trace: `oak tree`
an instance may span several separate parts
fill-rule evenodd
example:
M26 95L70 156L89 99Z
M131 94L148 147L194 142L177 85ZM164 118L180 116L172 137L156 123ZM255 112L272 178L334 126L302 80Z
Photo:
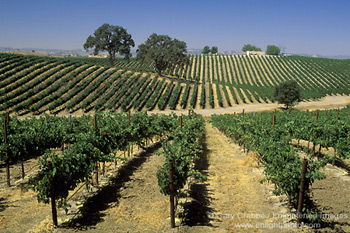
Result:
M266 54L269 55L279 55L280 51L280 48L274 45L268 45L266 50Z
M84 45L84 49L88 50L90 48L94 48L94 55L97 55L99 51L108 51L111 66L113 67L116 54L124 55L124 59L128 59L132 56L129 48L135 46L134 40L132 38L131 34L128 34L126 29L120 26L116 26L110 25L105 23L94 32L94 35L90 35L87 39Z
M293 102L300 100L300 88L295 80L288 80L275 87L274 96L274 100L281 104L285 104L287 109Z
M210 46L205 46L202 51L202 54L208 55L211 51L209 47Z
M216 46L212 46L211 50L211 54L217 54L218 52L218 47Z
M154 32L147 40L145 43L139 45L137 52L137 60L145 62L153 61L157 70L160 76L163 69L164 70L171 65L178 65L180 66L189 63L189 58L186 54L187 50L187 46L185 42L170 38L168 35L158 35Z
M252 51L261 51L261 48L259 48L253 45L249 44L245 44L242 49L243 52Z

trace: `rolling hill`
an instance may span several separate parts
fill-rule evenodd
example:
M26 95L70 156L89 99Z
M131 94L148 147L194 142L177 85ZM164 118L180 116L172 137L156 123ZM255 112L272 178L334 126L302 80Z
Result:
M300 86L302 98L307 99L312 99L330 95L340 94L349 95L350 89L350 60L340 60L323 58L270 56L223 55L215 56L190 55L191 64L183 67L175 66L166 68L161 78L157 75L153 64L140 63L134 59L127 61L123 59L117 59L114 67L110 67L108 59L79 57L61 58L4 53L0 53L0 112L16 112L20 114L60 113L64 112L71 113L78 111L87 112L103 110L114 111L129 111L176 109L223 108L244 103L268 103L272 102L274 87L285 80L296 80Z

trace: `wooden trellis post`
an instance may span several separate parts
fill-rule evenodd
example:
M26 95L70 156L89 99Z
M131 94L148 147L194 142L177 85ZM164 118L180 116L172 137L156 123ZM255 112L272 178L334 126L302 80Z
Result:
M169 160L169 174L170 182L169 186L170 192L170 212L171 228L174 228L175 226L175 210L174 193L175 193L174 188L174 173L173 164L173 160Z
M98 161L96 161L95 164L95 186L98 186L99 185L98 178L98 174L99 170L98 172L99 166ZM96 115L94 115L93 120L94 127L95 133L96 136L97 134L97 124Z
M56 227L58 225L57 218L57 212L55 198L55 187L54 182L51 182L51 201L52 215L53 223ZM48 161L48 167L51 172L53 170L52 163L51 161Z
M302 216L302 212L303 200L305 191L306 175L308 160L306 159L304 159L303 162L302 172L300 186L299 196L298 203L298 210L297 214L298 216L297 223L297 227L299 227L301 222Z
M7 182L7 186L10 187L10 169L9 164L8 153L6 150L5 155L6 171ZM7 143L7 119L4 119L4 142L6 146Z

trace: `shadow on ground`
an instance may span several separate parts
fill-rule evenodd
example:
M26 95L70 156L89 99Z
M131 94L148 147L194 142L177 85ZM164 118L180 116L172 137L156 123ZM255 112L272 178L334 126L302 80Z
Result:
M0 212L3 212L6 208L10 206L8 202L7 202L5 198L0 198Z
M191 186L189 193L190 197L191 197L192 201L184 205L184 211L182 216L182 225L191 226L211 226L213 225L209 222L213 220L209 216L215 211L210 207L210 202L214 199L210 197L208 184L203 182L194 182ZM208 176L209 158L208 159L209 150L206 143L205 136L199 141L203 148L203 153L201 158L196 164L195 168L200 171L203 176Z
M73 218L69 223L62 224L61 228L72 228L78 230L85 230L89 228L93 228L97 223L102 222L105 215L103 211L109 208L113 205L118 205L119 201L121 197L120 193L121 189L126 182L130 181L131 177L136 170L151 156L153 152L161 147L161 143L157 143L150 147L149 147L134 158L130 160L123 166L119 169L118 174L114 177L110 179L108 184L99 190L98 190L96 194L86 200L84 204L80 209L80 214L77 218Z
M341 214L329 213L329 208L331 209L331 207L322 207L321 204L319 204L313 200L313 197L310 197L310 192L309 195L305 196L305 200L304 201L307 207L309 208L310 212L307 216L313 216L316 218L313 220L309 218L302 218L302 222L315 226L314 230L317 232L332 232L347 233L342 228L346 226L350 227L350 225L342 216L348 216L345 212ZM313 190L322 189L326 189L322 187L315 188L313 186ZM324 212L328 212L328 213L324 213Z

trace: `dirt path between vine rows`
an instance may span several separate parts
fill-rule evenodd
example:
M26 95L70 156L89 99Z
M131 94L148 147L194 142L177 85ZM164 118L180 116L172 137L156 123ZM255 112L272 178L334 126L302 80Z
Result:
M71 192L72 197L76 190L80 192L69 203L73 205L66 216L63 210L58 209L58 219L59 227L55 229L53 228L50 205L37 202L36 193L30 190L27 190L27 186L29 177L26 176L25 180L16 180L22 185L14 185L10 188L2 187L0 195L0 232L12 233L17 232L25 232L29 233L40 232L74 232L82 230L93 232L124 232L125 229L133 229L133 225L130 225L130 216L135 220L139 214L140 221L134 222L137 224L154 219L155 215L150 213L150 208L141 205L141 212L136 205L146 203L148 196L151 200L148 204L155 206L154 212L159 215L162 220L166 221L167 215L169 211L165 211L164 218L157 207L163 205L159 205L153 201L159 197L159 201L165 203L164 208L168 207L166 197L160 194L154 171L161 165L164 158L153 153L160 146L159 142L158 144L151 144L147 150L134 150L136 154L127 161L119 163L117 168L114 168L114 164L107 164L106 169L106 176L100 176L101 188L92 188L91 192L86 191L85 185L81 185ZM134 201L135 208L127 209L132 212L126 215L123 211L123 206L127 203L131 203L129 198ZM131 198L140 194L140 200ZM12 170L15 171L18 165L14 165ZM67 227L68 219L73 219ZM80 208L80 214L77 214L77 208ZM153 187L153 192L148 189ZM119 227L124 225L124 230ZM119 221L123 220L125 221L119 224ZM147 228L150 225L144 224ZM134 210L136 214L131 214ZM158 229L153 229L155 233ZM32 166L32 162L28 165ZM146 177L146 181L142 178Z
M40 231L46 229L50 232L94 232L98 233L121 232L237 232L311 232L310 228L294 229L295 219L289 215L295 213L295 209L289 210L286 196L275 197L272 193L274 185L266 183L261 184L257 181L263 177L263 168L257 165L254 152L246 153L237 144L233 143L220 131L212 127L210 123L206 123L206 134L202 142L204 152L201 159L197 165L202 174L207 176L207 180L202 182L191 180L191 188L184 192L185 197L179 199L178 214L176 221L176 228L170 229L169 210L169 198L160 193L156 176L157 168L163 164L164 158L155 154L153 150L142 153L129 161L115 173L107 184L83 203L82 214L75 217L71 223L60 223L58 228L46 227L50 221L50 206L37 203L34 193L30 192L22 193L20 189L11 189L11 194L2 197L0 204L8 203L0 213L0 225L5 224L8 228L0 228L0 232L26 232L31 229ZM348 214L349 202L344 202L347 198L348 193L345 189L349 179L337 179L339 174L333 169L329 178L313 186L313 196L315 204L325 213ZM328 221L323 232L340 229L347 231L349 226L347 219ZM12 209L19 211L12 213L14 217L8 218L4 214ZM337 198L331 200L330 195ZM331 185L336 183L336 189Z
M261 112L272 111L280 109L284 107L284 104L270 103L250 103L246 104L236 104L231 107L210 109L212 108L200 109L201 108L195 109L195 112L204 116L209 116L213 114L236 113L242 112L244 109L246 113L247 112ZM328 109L341 108L345 107L350 104L350 96L342 95L337 95L335 96L328 96L321 98L318 100L303 101L299 103L295 107L296 109L301 110L311 110L309 111L320 109L318 110ZM169 113L174 112L177 114L187 114L189 110L177 110L175 111L166 110L164 111L155 111L149 112L150 114L154 113L163 114L171 114Z
M322 215L320 223L322 227L317 232L327 233L350 232L350 174L343 169L334 166L329 163L322 171L328 174L326 178L322 180L316 180L311 187L311 199L313 204L317 209L317 213Z
M260 103L236 104L235 105L233 101L231 107L223 108L220 107L213 109L208 104L209 100L207 95L206 103L207 105L205 109L200 109L199 102L201 94L201 86L198 86L197 105L195 112L204 116L209 116L213 114L236 113L242 112L244 109L246 113L247 112L261 112L272 111L281 109L285 106L274 102L272 103ZM322 110L341 108L345 107L350 104L350 96L344 95L334 95L321 98L318 100L303 101L299 103L295 107L296 109L301 110L308 110L312 111L317 109ZM181 114L188 114L188 109L180 109L179 104L176 110L164 109L166 110L161 111L157 109L151 111L147 111L148 114L168 114L174 113L178 115ZM91 115L96 112L92 111L86 113L81 109L71 113L66 111L62 111L57 114L57 116L67 116L71 115L77 117L85 115ZM19 116L20 120L33 115L31 112L26 115ZM242 102L238 96L239 101ZM37 114L35 117L39 117ZM48 114L50 112L45 112ZM134 112L135 110L130 111Z
M158 166L162 165L164 161L164 157L151 153L146 153L139 157L129 165L119 172L116 178L112 180L108 186L88 201L90 203L85 205L84 214L75 219L72 224L69 224L67 228L59 228L54 232L74 232L78 231L103 233L114 232L159 232L169 227L169 220L167 220L169 212L168 208L169 206L168 198L160 193L157 182L156 174Z
M231 143L224 135L206 122L207 133L204 142L204 155L198 167L208 178L206 182L192 181L191 189L184 194L189 196L179 199L178 214L175 230L170 228L169 211L169 199L159 192L156 175L158 166L162 165L164 158L154 154L146 155L145 160L130 176L126 181L114 187L120 191L108 190L116 196L113 202L106 201L108 194L102 194L101 198L93 198L93 206L105 206L109 206L98 212L87 208L86 212L93 212L89 218L89 214L75 222L74 227L65 228L59 228L54 232L74 232L81 229L87 232L221 232L251 231L256 232L281 232L281 229L271 228L269 224L283 222L283 219L272 218L272 213L284 214L289 211L285 204L285 198L274 197L271 193L272 185L259 184L258 180L262 177L262 172L257 166L254 156L243 153L239 146ZM240 225L236 224L253 224L251 225ZM98 221L94 216L98 215Z
M255 158L254 153L244 153L242 148L232 142L218 130L207 123L206 126L206 137L204 143L204 156L199 165L203 173L208 179L204 182L197 182L193 184L190 193L192 201L185 209L184 226L179 226L179 232L289 232L294 231L293 228L282 229L277 227L290 221L278 216L284 216L290 212L286 201L286 197L277 197L272 194L273 185L269 184L261 184L257 181L263 177L262 168L258 166Z

